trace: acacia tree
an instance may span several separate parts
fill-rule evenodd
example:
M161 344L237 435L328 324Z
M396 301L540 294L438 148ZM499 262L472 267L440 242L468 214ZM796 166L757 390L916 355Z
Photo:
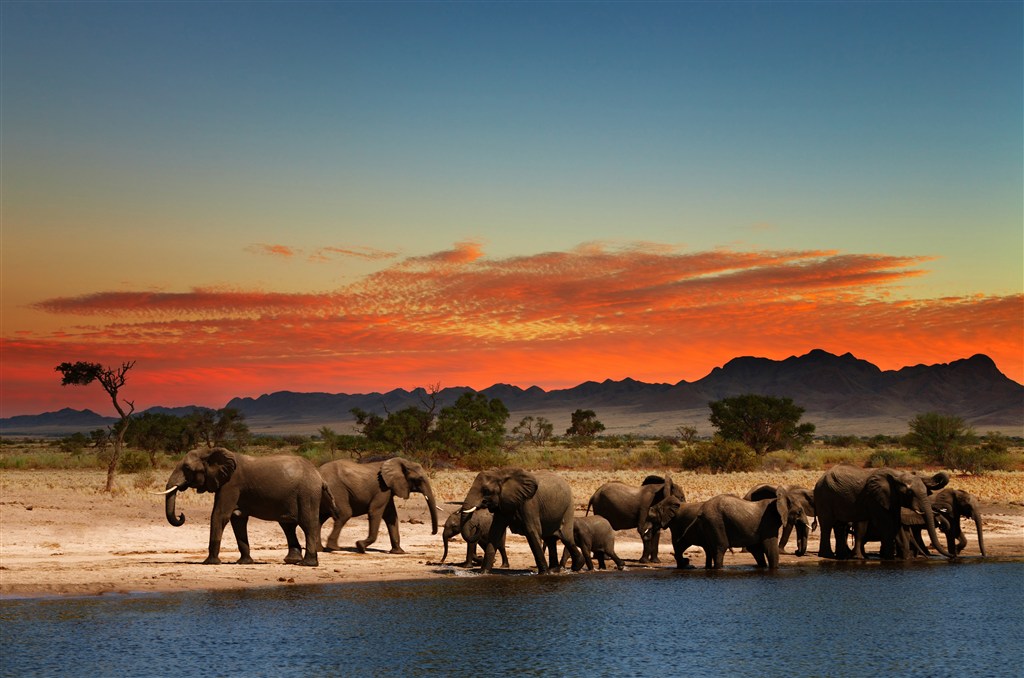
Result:
M723 439L742 441L755 451L758 456L775 450L801 447L809 442L815 430L815 425L810 423L799 424L805 409L794 404L791 398L779 398L754 394L747 394L710 402L711 413L709 419Z
M605 425L597 419L596 414L594 410L589 410L577 409L571 415L571 425L566 431L566 435L573 437L581 441L588 441L605 429Z
M98 363L79 361L74 363L64 362L54 368L62 374L61 386L74 385L87 385L97 380L111 399L114 407L120 417L120 421L113 439L113 450L107 470L106 492L112 492L116 470L122 451L131 416L135 409L134 402L125 400L121 403L118 398L119 390L125 385L127 373L134 367L135 361L125 362L118 368L105 367Z

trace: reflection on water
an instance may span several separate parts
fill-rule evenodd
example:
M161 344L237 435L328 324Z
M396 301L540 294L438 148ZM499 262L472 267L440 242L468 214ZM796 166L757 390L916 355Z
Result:
M470 675L508 671L529 675L836 675L1018 675L1024 642L1024 563L968 561L956 564L934 561L920 564L818 563L767 573L740 566L717 572L654 570L543 576L454 576L438 581L271 588L227 592L4 601L0 606L3 637L0 675L242 675L253 676L358 674L380 676L450 674Z

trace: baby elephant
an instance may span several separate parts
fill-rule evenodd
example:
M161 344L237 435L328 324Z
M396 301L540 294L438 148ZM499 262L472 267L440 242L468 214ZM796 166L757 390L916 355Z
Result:
M477 511L462 525L462 519L461 510L456 510L446 519L442 534L444 550L440 563L444 563L448 555L449 541L454 537L460 534L467 543L467 551L466 560L459 566L466 567L473 567L476 556L477 544L486 548L493 515L488 511ZM501 543L497 545L497 549L500 554L503 568L509 568L509 563L505 547L503 534Z
M615 562L617 569L621 570L625 567L622 559L615 553L614 546L615 535L610 523L606 518L595 515L579 517L574 518L574 539L582 554L588 571L594 569L591 553L598 558L599 569L605 569L605 557L609 558ZM563 550L561 564L564 568L569 556L567 548Z

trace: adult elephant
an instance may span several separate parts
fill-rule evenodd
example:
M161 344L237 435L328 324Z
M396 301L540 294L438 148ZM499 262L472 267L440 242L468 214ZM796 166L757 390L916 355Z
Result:
M699 545L705 541L702 530L696 519L703 507L705 502L686 503L673 495L669 495L650 508L645 525L646 530L660 528L669 530L672 542L673 552L677 568L682 569L688 567L690 562L683 554L690 546ZM710 551L705 550L706 560L705 567L710 569L713 563Z
M224 526L230 521L240 553L239 564L252 564L247 529L248 517L278 522L284 531L289 546L285 562L308 566L318 566L317 550L320 522L337 514L337 508L329 488L315 466L305 458L289 455L255 457L233 452L221 446L208 449L195 449L188 452L173 470L166 484L165 512L169 524L179 526L185 522L184 514L175 515L177 493L192 488L199 493L215 493L210 522L209 553L203 564L221 564L219 553ZM305 554L300 546L296 533L296 527L301 527L305 536Z
M965 491L947 487L927 498L931 505L937 531L946 535L947 551L955 557L966 548L967 541L960 524L963 518L974 519L981 555L986 556L981 510L977 501L971 494ZM931 555L923 539L924 520L922 515L904 507L901 512L902 532L897 541L897 556L907 558L913 555ZM860 542L879 541L879 536L871 530L869 523L859 523L854 535Z
M943 556L950 555L938 543L934 518L928 498L930 492L938 491L948 483L949 476L941 472L929 477L886 468L864 469L848 465L838 465L825 472L814 487L814 504L821 531L818 556L828 558L849 558L851 554L846 542L848 526L868 520L879 535L882 543L880 557L884 559L894 558L902 522L901 508L909 508L922 515L930 539ZM852 557L864 559L862 543L856 543ZM836 541L836 550L832 550L831 539L834 533Z
M394 504L394 496L407 500L413 491L425 495L431 519L432 534L437 534L438 528L437 510L433 491L426 473L421 464L400 457L396 457L380 462L363 464L348 460L338 460L325 463L320 468L320 472L328 484L337 502L339 516L335 520L324 550L329 551L338 550L340 531L352 516L368 515L369 529L367 539L355 542L356 549L362 554L376 540L382 518L387 528L391 545L391 553L398 554L406 553L400 546L397 509Z
M794 520L788 520L783 526L779 541L779 552L783 552L791 534L795 528L797 539L796 557L806 555L809 533L816 529L817 520L810 526L807 517L815 517L813 491L797 486L773 486L769 484L762 484L749 491L743 498L749 501L757 501L767 498L775 498L779 492L784 492L790 505L798 505L802 511L801 518Z
M518 468L482 470L476 477L463 503L461 511L464 525L477 510L489 510L493 516L481 570L485 574L492 570L496 546L502 543L507 530L526 536L540 575L560 568L556 550L560 540L571 553L574 571L582 568L583 558L574 541L574 505L570 486L563 478L549 471L528 472ZM549 563L545 563L545 548L549 554Z
M591 497L585 514L593 513L606 519L614 530L636 529L640 535L643 545L642 554L639 563L659 562L658 554L660 539L660 526L646 525L650 508L661 501L667 496L674 496L681 502L685 502L685 494L679 485L673 484L669 476L650 475L646 477L638 488L616 481L606 483L597 489Z
M466 567L472 567L475 563L478 544L486 549L493 516L489 511L477 511L473 513L470 519L463 522L461 508L451 513L445 522L442 531L444 550L440 562L444 563L448 555L449 541L457 535L461 535L467 544L467 552L465 561L459 566ZM497 549L501 556L503 568L509 568L509 563L504 541L497 545Z

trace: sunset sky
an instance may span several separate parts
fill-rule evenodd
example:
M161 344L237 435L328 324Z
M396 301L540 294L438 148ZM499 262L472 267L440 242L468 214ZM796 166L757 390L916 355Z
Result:
M468 3L4 2L0 5L0 186L1 190L0 417L70 407L113 413L100 387L62 388L54 366L63 361L136 362L123 393L139 410L156 405L224 405L231 398L283 390L360 393L439 384L483 388L498 382L559 389L590 380L694 381L737 355L786 358L819 348L868 360L884 369L948 362L985 352L1009 378L1024 382L1024 21L1021 2Z

